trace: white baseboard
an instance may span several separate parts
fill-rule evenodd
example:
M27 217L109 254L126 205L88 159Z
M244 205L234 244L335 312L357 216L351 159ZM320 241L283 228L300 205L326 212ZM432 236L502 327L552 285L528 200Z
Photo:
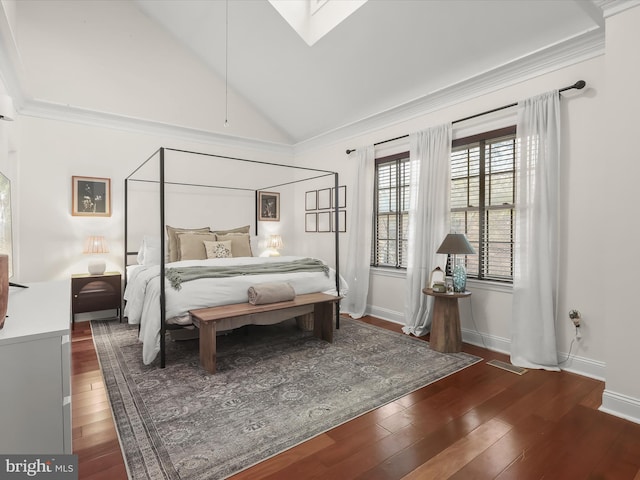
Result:
M396 323L404 325L404 313L371 305L367 305L366 314L385 320Z
M585 376L601 381L605 381L605 375L606 363L604 362L591 359L575 355L573 355L565 362L560 364L560 366L563 370ZM559 352L560 360L564 360L569 355L565 352Z
M605 363L603 362L575 355L571 355L571 357L564 363L560 365L563 370L599 380L604 382L605 374ZM462 335L463 341L477 346L486 348L493 351L508 354L510 353L510 339L486 334L480 335L476 330L462 329ZM568 357L568 352L559 352L558 354L561 361Z
M599 410L612 415L640 424L640 399L632 397L605 389L603 393L602 404Z
M462 329L462 336L463 342L468 343L494 351L507 354L510 352L510 340L505 338L488 334L481 334L474 330Z
M602 381L605 379L605 364L604 362L583 357L576 355L572 355L567 361L560 365L562 369L566 371ZM462 329L462 338L464 342L488 349L494 351L506 354L510 354L510 339L488 334L481 334L474 330L466 329ZM366 314L374 316L381 319L404 325L404 313L371 305L368 304ZM558 354L561 361L568 357L568 352L559 352Z

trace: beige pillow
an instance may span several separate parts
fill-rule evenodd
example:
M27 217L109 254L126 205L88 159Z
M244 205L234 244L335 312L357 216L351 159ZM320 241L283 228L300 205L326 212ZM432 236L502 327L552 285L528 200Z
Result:
M214 233L218 235L224 235L234 233L240 233L249 234L250 232L250 225L246 225L246 226L239 227L227 230L211 230L213 234Z
M207 258L206 248L204 242L207 241L215 241L216 239L215 235L211 233L190 233L177 233L177 239L179 255L178 260L202 260Z
M168 248L169 262L174 262L180 260L180 250L178 246L177 239L177 234L180 233L192 232L203 233L209 233L210 231L208 227L190 229L182 228L178 228L172 227L167 225L166 227L168 238Z
M231 243L233 242L229 241L217 241L213 242L209 241L204 241L206 253L208 259L217 258L232 258Z
M231 250L233 257L251 257L252 253L250 244L249 233L231 233L224 235L216 234L216 241L231 241Z

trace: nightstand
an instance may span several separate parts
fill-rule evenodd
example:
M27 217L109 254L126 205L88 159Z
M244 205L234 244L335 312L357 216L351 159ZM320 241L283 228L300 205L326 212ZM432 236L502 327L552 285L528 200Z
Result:
M472 292L459 292L443 293L435 292L430 288L426 288L422 290L424 294L435 297L433 308L433 313L430 337L430 346L433 350L445 353L449 353L460 352L462 348L462 342L458 303L458 298L465 298L470 296Z
M83 313L114 309L117 311L116 315L122 322L122 305L121 274L118 272L106 272L102 275L82 274L73 274L71 277L71 311L72 327L75 322L75 315L79 313Z

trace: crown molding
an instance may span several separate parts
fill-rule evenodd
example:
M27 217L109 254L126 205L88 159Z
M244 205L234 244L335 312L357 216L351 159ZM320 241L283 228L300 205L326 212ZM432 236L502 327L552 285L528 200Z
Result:
M510 62L406 103L378 113L358 121L348 124L294 145L294 154L298 155L313 149L344 141L407 121L443 108L457 104L578 63L604 54L604 30L597 27L581 34Z
M220 146L252 149L262 152L269 152L292 157L294 148L290 145L237 136L225 135L199 129L121 115L33 99L26 99L19 111L20 115L52 120L61 121L144 134L169 137L176 139Z
M221 146L239 147L271 152L291 157L304 152L393 126L424 115L522 82L539 76L604 54L604 29L598 27L502 65L402 104L295 144L287 144L221 134L188 127L59 104L31 98L21 81L22 64L4 10L0 16L0 73L8 93L13 97L16 110L22 115L110 128L139 133L157 135ZM639 4L640 0L594 0L595 5L606 11L618 13Z
M615 15L623 12L629 9L640 5L640 0L594 0L594 2L603 12L603 16L605 19Z
M192 141L219 146L238 147L256 150L262 152L271 152L289 157L293 156L293 145L211 132L199 129L110 113L55 103L33 98L25 88L22 62L4 6L0 3L0 77L8 94L12 97L16 111L21 115L115 129L130 132L164 136L181 140Z

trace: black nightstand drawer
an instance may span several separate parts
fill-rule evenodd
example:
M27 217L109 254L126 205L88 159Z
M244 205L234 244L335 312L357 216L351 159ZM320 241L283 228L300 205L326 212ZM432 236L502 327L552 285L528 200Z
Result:
M115 309L121 320L122 295L121 288L121 275L117 272L108 272L103 275L98 275L82 274L72 275L71 296L72 323L75 323L75 314Z

